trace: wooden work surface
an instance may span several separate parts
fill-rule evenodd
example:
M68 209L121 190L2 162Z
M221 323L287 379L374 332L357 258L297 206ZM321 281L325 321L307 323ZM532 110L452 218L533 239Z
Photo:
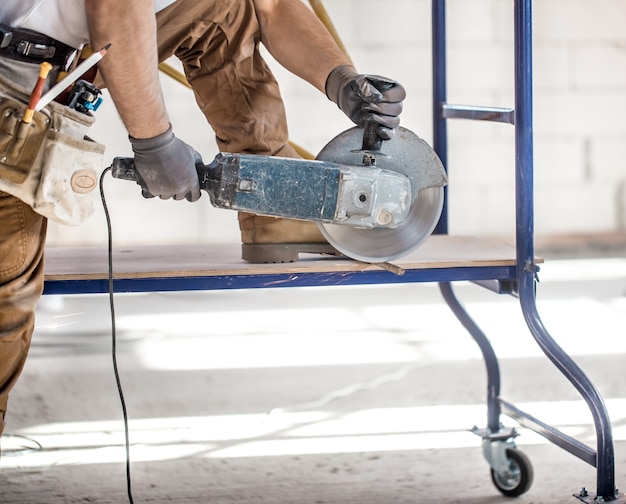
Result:
M249 264L240 259L241 249L239 244L219 245L176 245L114 248L113 255L114 278L137 279L148 278L199 277L309 273L335 273L380 270L380 266L336 257L303 254L298 262L281 264ZM423 245L414 252L393 263L405 270L418 270L440 268L451 268L513 266L517 263L515 248L505 244L473 237L440 235L430 237ZM105 279L108 275L107 247L63 248L47 248L45 263L45 277L47 281Z

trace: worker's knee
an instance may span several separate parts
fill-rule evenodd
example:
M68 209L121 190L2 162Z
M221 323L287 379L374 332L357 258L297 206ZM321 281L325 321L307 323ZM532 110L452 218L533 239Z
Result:
M198 104L214 131L219 148L223 151L273 155L285 147L288 141L288 134L284 107L277 82L259 51L260 29L252 0L229 2L192 2L180 0L157 15L160 53L162 57L175 54L183 63L188 81L193 89Z

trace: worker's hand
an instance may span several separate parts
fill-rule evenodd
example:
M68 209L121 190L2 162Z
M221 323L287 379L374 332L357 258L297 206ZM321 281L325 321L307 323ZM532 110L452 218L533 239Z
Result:
M351 65L342 65L335 68L329 75L326 82L326 95L356 124L362 127L368 122L376 125L376 131L381 138L387 140L393 137L394 129L398 126L400 121L399 116L402 110L402 103L406 95L404 87L397 82L381 76L358 74Z
M190 146L175 136L170 125L169 129L158 136L146 139L140 139L129 137L134 154L134 161L137 172L143 181L147 190L151 195L166 199L172 198L179 201L185 198L192 203L201 197L197 172L195 164L201 160L199 154Z

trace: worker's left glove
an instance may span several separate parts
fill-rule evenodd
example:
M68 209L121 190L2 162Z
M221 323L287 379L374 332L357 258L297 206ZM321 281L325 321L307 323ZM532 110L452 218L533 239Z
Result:
M190 146L175 136L171 126L165 132L152 138L140 139L129 137L134 154L134 161L137 173L141 178L147 192L146 196L158 196L162 199L170 199L181 200L185 198L192 203L200 198L199 178L195 165L201 161L200 155Z
M358 126L364 127L366 123L372 123L376 125L376 131L381 138L387 140L393 137L394 130L400 123L399 116L402 110L402 103L406 95L404 87L397 82L381 76L358 74L351 65L341 65L332 70L327 79L325 89L327 97L332 101Z

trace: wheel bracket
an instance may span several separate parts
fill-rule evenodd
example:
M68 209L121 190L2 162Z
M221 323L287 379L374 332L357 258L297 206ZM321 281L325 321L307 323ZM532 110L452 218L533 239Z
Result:
M514 428L507 428L501 427L496 433L487 428L481 429L476 426L470 431L482 438L483 455L493 470L500 474L508 474L509 466L508 458L505 450L517 448L513 439L519 435Z
M509 472L509 461L506 453L507 449L515 449L516 446L512 438L504 440L494 440L485 438L482 443L483 453L491 468L498 474L507 475Z

